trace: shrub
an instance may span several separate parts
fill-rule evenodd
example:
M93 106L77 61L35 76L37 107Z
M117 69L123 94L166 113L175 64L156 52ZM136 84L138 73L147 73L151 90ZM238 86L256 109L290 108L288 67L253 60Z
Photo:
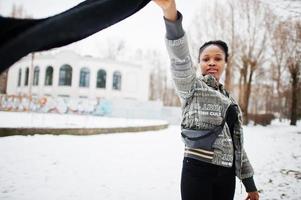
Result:
M274 114L270 113L265 113L267 114L249 114L249 119L254 121L254 125L261 124L259 125L267 126L265 125L270 125L272 120L276 118L275 117Z

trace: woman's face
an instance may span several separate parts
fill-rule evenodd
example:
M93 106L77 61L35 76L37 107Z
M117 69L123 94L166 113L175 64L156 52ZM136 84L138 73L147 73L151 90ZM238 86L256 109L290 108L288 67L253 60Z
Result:
M210 45L206 47L205 48L201 53L200 56L200 64L202 75L212 74L216 79L218 82L224 70L225 65L226 63L225 58L225 54L223 50L219 47L215 45Z

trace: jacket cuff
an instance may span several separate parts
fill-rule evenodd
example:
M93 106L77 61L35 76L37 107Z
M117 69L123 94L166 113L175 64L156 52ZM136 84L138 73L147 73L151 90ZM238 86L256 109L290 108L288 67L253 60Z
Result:
M184 31L182 25L182 21L183 17L181 13L178 10L177 12L177 20L175 21L171 21L163 17L165 22L166 32L166 38L169 40L175 40L180 38L184 36Z
M257 189L255 185L255 183L253 177L253 176L245 179L242 179L242 181L246 189L246 192L253 192L257 191Z

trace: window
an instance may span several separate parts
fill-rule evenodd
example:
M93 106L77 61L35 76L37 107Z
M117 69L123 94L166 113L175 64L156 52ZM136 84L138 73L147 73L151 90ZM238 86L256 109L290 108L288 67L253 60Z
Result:
M64 65L60 68L59 75L59 85L62 86L71 86L72 78L72 67L69 65L66 64Z
M29 76L29 68L27 67L25 71L25 76L24 85L27 86L28 86Z
M22 69L20 68L18 72L18 86L21 86L21 81L22 73Z
M39 74L40 70L38 66L37 65L34 69L34 70L33 85L36 86L39 84Z
M90 73L89 69L87 68L82 68L80 71L80 79L79 86L82 87L89 87Z
M106 71L102 69L100 69L97 73L97 82L96 87L99 88L106 88Z
M45 86L51 86L53 81L53 67L49 66L46 68L45 81Z
M116 90L121 90L121 73L119 71L115 71L113 74L113 89Z

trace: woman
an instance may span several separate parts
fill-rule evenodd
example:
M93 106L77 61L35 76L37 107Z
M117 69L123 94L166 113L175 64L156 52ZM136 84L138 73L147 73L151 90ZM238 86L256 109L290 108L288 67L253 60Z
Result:
M258 200L259 196L253 178L253 169L244 150L243 145L242 120L241 111L234 99L229 96L219 81L228 59L228 49L227 44L222 41L210 41L201 46L199 50L199 62L198 64L202 74L197 78L196 71L192 64L187 42L186 36L182 28L182 17L181 13L177 11L175 0L152 0L162 8L166 27L166 45L170 57L172 77L182 104L182 136L185 143L185 151L183 163L181 182L181 192L182 200L233 200L235 191L235 176L242 180L248 194L246 200Z

